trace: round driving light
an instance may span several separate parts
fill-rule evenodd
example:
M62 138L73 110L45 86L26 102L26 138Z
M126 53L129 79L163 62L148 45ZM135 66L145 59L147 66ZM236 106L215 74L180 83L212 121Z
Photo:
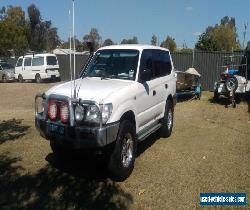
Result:
M81 105L77 105L75 109L75 120L79 122L83 120L84 118L84 109Z

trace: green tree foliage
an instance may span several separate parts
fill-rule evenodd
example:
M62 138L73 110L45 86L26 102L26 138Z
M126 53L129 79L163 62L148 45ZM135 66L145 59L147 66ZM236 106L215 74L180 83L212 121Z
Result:
M28 31L27 35L28 39L29 47L32 51L41 51L46 50L48 51L54 49L60 42L59 38L57 34L57 28L52 27L52 25L51 21L42 21L41 15L39 9L33 4L31 4L28 8L28 14L29 20L27 24L28 26Z
M169 36L166 37L168 38L164 39L166 40L162 42L160 46L164 48L166 48L170 50L172 52L176 51L177 46L175 41L174 38L173 38Z
M221 19L219 26L217 23L214 27L211 26L207 27L206 31L200 35L198 42L197 42L195 47L200 50L209 51L230 51L233 49L240 49L240 46L236 29L235 22L235 18L230 18L226 16Z
M114 42L109 38L107 38L103 43L102 47L103 46L107 46L114 45Z
M28 8L28 20L25 20L25 13L20 6L12 7L14 6L2 7L0 10L0 56L9 56L12 51L16 56L25 54L28 50L39 51L49 51L53 49L58 45L60 41L57 33L57 29L52 26L51 21L43 21L39 9L34 5L30 5Z
M94 48L95 50L99 48L101 45L101 37L97 29L95 28L91 28L90 32L89 33L89 34L84 35L83 38L83 42L85 43L89 41L93 42L94 44ZM86 49L87 49L86 45L85 48Z
M27 30L25 22L25 14L21 7L14 7L10 6L6 8L3 7L0 12L0 32L1 36L0 37L0 55L5 56L10 56L12 51L14 54L19 55L25 52L27 48L27 39L26 34Z
M156 35L153 35L151 39L151 45L152 45L156 46L157 44L157 39Z
M121 42L121 44L138 44L139 42L138 43L138 39L135 35L133 38L127 39L123 39Z

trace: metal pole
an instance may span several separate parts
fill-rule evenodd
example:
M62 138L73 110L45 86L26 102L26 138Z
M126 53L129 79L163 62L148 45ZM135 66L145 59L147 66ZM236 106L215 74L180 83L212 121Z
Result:
M73 5L72 3L73 9L72 8L73 12L73 35L72 33L73 39L73 47L74 53L73 51L74 55L73 62L74 62L73 64L74 74L74 98L76 98L76 94L75 79L75 24L74 9L74 0L72 0Z
M194 68L194 64L195 52L195 46L193 50L192 61L192 68Z

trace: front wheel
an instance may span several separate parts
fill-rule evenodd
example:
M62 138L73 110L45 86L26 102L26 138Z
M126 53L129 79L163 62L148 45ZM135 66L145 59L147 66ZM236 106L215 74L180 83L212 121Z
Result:
M3 75L2 78L3 83L6 83L7 81L7 79L5 75Z
M173 115L174 117L173 103L169 100L167 100L165 107L165 111L164 116L162 120L161 135L161 136L165 138L170 136L172 132L173 124Z
M136 152L135 127L132 123L127 120L125 120L121 122L116 141L115 147L109 159L108 166L108 168L113 178L118 181L122 181L129 177L129 176L132 172L134 167L135 156Z
M62 159L66 158L66 156L67 158L69 154L69 150L68 150L62 146L58 144L53 141L50 141L50 145L51 149L56 157Z

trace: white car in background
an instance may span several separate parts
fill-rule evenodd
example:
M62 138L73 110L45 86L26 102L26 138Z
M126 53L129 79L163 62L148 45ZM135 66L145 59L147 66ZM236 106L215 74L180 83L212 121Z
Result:
M44 54L34 54L22 56L18 58L15 69L15 77L19 82L23 82L25 80L33 80L39 83L43 80L45 79L49 79L55 81L60 81L59 64L56 55L47 53L42 53Z

